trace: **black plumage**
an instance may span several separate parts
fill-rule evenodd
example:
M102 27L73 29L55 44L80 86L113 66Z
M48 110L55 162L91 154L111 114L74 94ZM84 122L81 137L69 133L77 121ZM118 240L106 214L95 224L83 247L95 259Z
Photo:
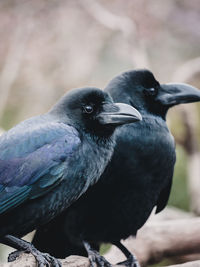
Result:
M185 84L161 84L156 80L151 72L147 70L139 70L137 71L128 71L114 78L107 86L106 91L110 93L116 102L120 100L125 103L130 104L139 110L142 115L143 119L140 123L126 125L117 130L117 144L111 161L107 167L98 183L90 188L85 194L64 213L44 227L38 230L33 242L41 249L45 250L58 257L63 258L71 254L86 255L85 246L91 259L96 256L96 262L101 266L109 266L108 262L91 249L85 241L89 242L97 250L101 242L108 242L117 245L127 257L127 261L131 266L138 265L135 259L120 242L120 239L124 239L132 235L136 235L138 229L141 228L148 218L153 208L157 206L156 212L163 210L167 203L170 193L175 161L175 147L174 140L166 124L166 115L169 108L181 103L186 103L200 101L200 91L193 87Z
M128 105L120 104L114 104L108 93L96 88L74 89L68 93L47 113L43 115L31 118L19 124L0 137L0 242L32 253L37 259L40 265L47 264L50 260L56 267L60 263L55 259L48 255L40 253L28 243L18 238L24 235L55 217L69 206L86 191L88 187L96 182L103 171L113 152L114 142L113 134L116 127L125 123L136 121L141 119L141 115L135 109ZM14 258L19 253L13 253L10 258Z

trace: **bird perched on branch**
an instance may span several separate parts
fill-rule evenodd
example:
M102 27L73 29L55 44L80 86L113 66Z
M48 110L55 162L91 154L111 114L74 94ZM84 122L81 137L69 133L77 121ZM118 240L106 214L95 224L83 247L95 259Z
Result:
M113 79L106 88L115 101L121 101L138 109L144 119L140 123L126 125L117 130L117 144L111 161L97 184L93 186L75 203L64 213L45 226L41 227L36 234L33 243L41 249L51 253L55 256L63 258L71 254L84 255L88 254L93 267L95 262L100 266L110 266L110 264L101 256L94 249L98 250L100 244L108 242L118 246L127 258L126 264L129 266L138 266L136 259L120 242L120 240L136 234L137 230L141 228L148 218L153 208L157 206L157 213L164 209L167 203L170 193L175 161L175 147L174 140L166 124L166 115L169 108L179 104L200 101L200 90L186 84L160 84L149 70L126 71Z
M116 127L123 124L141 120L141 115L137 110L129 105L121 104L114 104L109 94L97 88L74 89L68 93L46 114L29 119L19 124L0 137L0 242L22 251L29 252L35 256L40 267L51 263L54 266L60 266L59 261L47 254L40 252L29 243L19 238L36 228L52 219L66 208L82 194L86 191L88 187L96 182L102 173L112 154L114 146L113 134ZM10 255L10 260L14 260L20 253L18 250Z

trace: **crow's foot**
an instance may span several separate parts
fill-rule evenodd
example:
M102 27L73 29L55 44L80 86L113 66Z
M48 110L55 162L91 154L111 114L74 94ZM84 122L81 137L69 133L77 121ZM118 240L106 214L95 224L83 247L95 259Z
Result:
M96 251L93 251L88 253L88 257L90 262L91 267L95 267L95 262L98 267L111 267L111 264L102 256Z
M85 241L83 241L84 246L86 249L88 254L88 258L90 262L90 266L93 267L95 267L97 265L99 267L112 267L112 266L104 257L99 254L100 253L93 249L92 249L89 243Z
M116 241L112 243L119 248L126 257L128 259L122 262L118 263L120 265L124 265L128 267L140 267L140 265L137 259L123 244L119 241Z
M124 261L117 264L119 265L124 265L128 267L140 267L140 265L137 259L134 255L130 254L132 255L129 255L129 256L126 261Z
M8 262L12 262L16 260L22 253L31 253L35 258L37 262L38 266L38 267L42 267L46 266L51 267L61 267L62 265L59 260L53 257L47 253L43 253L39 251L33 246L30 243L30 246L27 246L27 249L23 251L19 251L19 250L13 252L9 254L8 258Z
M42 267L46 266L50 267L61 267L62 265L59 260L46 253L42 253L33 246L33 244L29 243L29 242L19 238L12 235L6 235L1 238L1 243L12 247L18 250L13 252L8 256L8 261L10 262L14 261L19 257L21 253L31 253L35 258L37 262L38 266L38 267Z

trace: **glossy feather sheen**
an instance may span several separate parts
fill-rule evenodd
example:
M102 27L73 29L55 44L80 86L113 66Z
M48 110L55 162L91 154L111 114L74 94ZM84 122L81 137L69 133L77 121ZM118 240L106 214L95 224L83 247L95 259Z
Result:
M37 192L37 197L45 193L45 187L52 186L59 179L63 176L64 169L62 169L54 175L52 175L55 168L60 165L65 161L65 171L67 171L69 156L77 149L80 144L80 140L75 129L62 123L50 122L43 122L43 119L39 120L33 118L7 132L0 140L0 183L2 187L0 197L0 214L10 209L15 207L19 204L26 198L30 199L35 197L33 189L36 185L40 188L40 192ZM47 173L53 176L45 182L43 178ZM14 145L13 154L11 149Z

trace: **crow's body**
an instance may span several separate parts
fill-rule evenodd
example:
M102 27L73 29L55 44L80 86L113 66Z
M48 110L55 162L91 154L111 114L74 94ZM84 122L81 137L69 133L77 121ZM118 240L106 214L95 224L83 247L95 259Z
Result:
M98 245L102 242L106 242L113 243L118 240L127 238L128 236L136 234L138 229L145 223L155 205L158 204L159 208L164 207L168 199L168 194L159 194L167 188L170 190L175 158L174 140L169 132L165 122L159 118L143 118L142 122L120 129L120 135L117 135L117 144L115 148L115 152L110 163L98 183L90 188L86 193L63 214L52 222L47 226L38 231L35 238L35 245L59 257L63 258L71 254L86 255L85 251L82 247L80 236L85 240Z
M118 125L132 121L136 121L140 119L140 114L134 109L127 105L114 104L110 96L106 93L96 88L86 88L73 90L65 96L46 114L22 122L0 137L0 242L13 245L13 247L20 248L19 244L14 237L20 237L52 219L70 205L86 191L88 187L96 182L102 173L112 154L114 146L113 133L115 129ZM10 235L16 236L10 238Z
M100 141L97 143L88 135L81 136L75 128L56 122L50 122L50 118L41 117L41 126L37 119L36 131L33 130L34 126L31 120L26 122L28 123L22 126L26 128L25 137L27 134L28 128L27 124L29 124L31 134L33 137L33 133L38 136L36 140L32 137L31 142L34 146L35 151L31 153L29 149L33 150L23 139L23 134L20 135L23 145L19 144L19 148L14 144L15 150L20 149L17 154L8 159L8 152L4 158L3 155L5 150L0 148L0 154L1 184L2 188L1 193L2 204L5 195L8 196L10 190L12 190L11 198L15 192L13 192L16 188L16 194L22 194L22 202L25 196L31 200L26 202L15 208L15 212L11 212L15 205L11 199L12 209L1 216L0 225L0 236L4 235L8 233L18 236L22 236L31 231L40 225L50 220L61 212L83 193L88 187L90 183L93 184L102 172L102 168L110 157L113 149L113 142L112 137L108 142ZM48 135L45 139L44 146L36 150L35 147L42 144L37 140L50 133L53 135L48 139ZM8 139L11 137L6 135L1 142L2 146L6 146L4 139ZM16 177L16 181L7 181L15 175L20 177ZM0 211L4 212L4 206L1 204ZM47 164L47 169L40 169L44 167L43 163ZM87 160L88 156L95 160ZM40 177L39 181L36 180L38 175ZM16 129L13 129L16 137ZM48 194L44 190L50 190ZM6 202L5 209L8 208ZM22 151L24 147L26 152ZM20 169L22 165L24 170ZM56 185L57 181L60 184ZM27 180L30 178L34 180ZM22 176L23 171L23 180Z
M164 207L168 200L168 196L160 193L166 188L170 187L175 159L174 141L163 120L158 119L154 119L149 123L150 118L147 118L149 127L145 127L145 119L143 116L143 121L134 126L128 127L123 127L117 139L117 145L112 160L97 185L92 186L89 190L69 211L65 221L66 230L69 238L73 241L73 237L79 237L81 232L83 239L94 243L105 242L114 242L121 239L124 239L131 235L136 235L137 231L145 223L151 212L154 206L158 205L159 208ZM116 183L113 185L113 178ZM129 141L134 139L134 143ZM145 142L141 139L145 138ZM113 172L113 164L115 172Z
M33 242L41 249L45 250L58 257L65 257L71 254L86 255L82 241L86 240L98 248L99 244L103 242L109 242L117 245L125 251L125 255L130 258L130 267L135 264L134 259L126 249L121 247L120 239L124 239L131 235L136 235L137 231L145 223L154 207L157 206L157 212L159 212L166 206L170 192L175 161L175 147L174 140L167 126L165 119L167 111L170 107L176 104L196 101L200 101L200 91L192 87L181 84L164 85L160 85L149 71L129 71L113 79L105 90L110 92L115 102L120 101L131 104L139 110L143 116L143 120L136 124L131 124L123 127L117 130L117 144L111 161L105 170L98 183L90 188L80 199L71 206L69 210L42 228L38 230Z

